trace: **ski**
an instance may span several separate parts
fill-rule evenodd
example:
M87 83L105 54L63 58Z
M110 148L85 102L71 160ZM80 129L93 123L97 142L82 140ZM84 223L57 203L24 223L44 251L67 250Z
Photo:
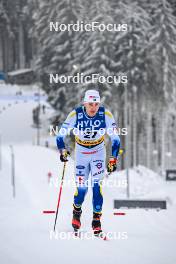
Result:
M108 237L107 236L104 232L101 232L97 234L94 234L94 236L101 239L105 241L108 241Z
M105 232L100 232L99 234L95 234L92 232L91 232L93 237L95 238L99 238L105 241L108 241L109 240ZM78 229L74 229L73 232L74 236L78 238L83 238L84 236L84 234L88 233L86 232L90 233L87 231L85 232Z
M73 232L74 232L75 237L80 237L80 230L75 228L74 228Z

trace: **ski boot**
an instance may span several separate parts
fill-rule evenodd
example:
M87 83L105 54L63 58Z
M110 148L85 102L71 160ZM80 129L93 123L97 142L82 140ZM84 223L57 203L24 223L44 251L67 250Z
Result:
M100 219L102 214L103 213L98 213L94 212L93 213L92 228L95 236L99 236L102 232Z
M73 228L75 233L78 232L81 226L80 218L82 213L81 207L79 208L75 207L75 205L73 205L73 211L72 226Z

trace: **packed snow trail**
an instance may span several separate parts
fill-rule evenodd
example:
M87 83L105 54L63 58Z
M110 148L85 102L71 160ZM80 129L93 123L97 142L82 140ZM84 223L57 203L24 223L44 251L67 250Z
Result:
M31 143L31 135L23 137L19 132L18 123L13 123L13 130L11 131L15 136L13 139L13 144L15 156L15 170L16 196L14 200L12 197L11 174L11 154L9 146L10 142L5 141L2 147L2 168L0 175L0 263L17 264L60 263L60 262L69 264L74 261L78 263L93 263L98 260L101 263L114 263L147 264L151 263L168 264L176 264L176 258L175 248L176 238L176 229L175 225L176 215L176 204L174 199L176 187L174 183L167 184L149 170L143 167L139 167L141 174L137 173L135 169L130 171L132 186L131 192L134 198L136 193L138 197L152 197L154 195L161 198L166 197L170 202L167 210L156 211L152 210L147 211L138 209L134 210L120 210L127 214L124 216L113 216L113 199L118 198L125 197L125 189L118 187L103 187L104 199L102 226L104 231L108 231L116 232L118 239L111 239L107 242L96 239L62 239L53 235L51 236L53 228L55 215L50 214L46 215L41 212L44 210L56 210L59 188L58 179L61 179L63 165L59 160L59 156L57 151L42 147L34 146ZM73 196L75 189L72 185L70 186L63 186L63 190L56 228L58 234L64 232L67 234L72 231L71 225ZM33 107L31 103L14 106L6 112L6 118L1 116L1 125L3 128L3 132L10 136L8 120L13 116L14 121L17 117L27 123L22 132L25 134L31 123L31 112ZM90 188L83 206L82 223L82 232L91 231L92 210L91 191ZM70 158L66 168L65 180L74 180L74 161ZM109 179L123 179L125 176L124 172L115 172ZM48 172L52 173L52 181L49 186L47 177ZM127 239L122 239L124 232L127 234ZM140 184L140 188L136 189L135 183ZM25 112L26 118L22 118ZM23 105L24 109L20 109ZM57 187L53 184L56 183Z
M48 185L46 172L52 168L56 168L52 172L55 180L60 176L63 164L59 163L57 154L53 151L41 147L25 146L19 146L14 148L16 155L16 197L13 201L10 185L10 170L8 170L8 154L10 159L10 153L8 148L4 147L3 152L5 156L3 167L6 173L1 174L1 231L1 257L4 263L36 263L40 260L44 263L57 263L60 258L64 263L68 263L74 258L79 255L79 263L93 261L96 255L102 263L106 263L108 258L110 263L114 263L118 260L127 263L139 263L142 259L144 263L151 263L151 261L156 261L160 263L174 263L174 249L176 229L174 224L175 222L175 212L170 208L166 211L127 210L125 216L113 216L112 203L114 197L111 196L111 190L105 188L104 192L105 202L104 206L103 227L105 231L113 231L118 233L127 232L128 236L126 240L120 239L108 241L105 245L101 241L93 240L83 240L79 241L72 239L68 240L64 239L56 239L53 237L50 241L50 231L53 230L54 219L54 215L43 215L42 211L46 209L55 209L57 204L58 188ZM57 227L58 232L67 232L72 231L71 227L72 203L74 188L64 186L58 218ZM90 226L92 214L91 209L91 196L89 191L83 209L82 226L83 230L90 231ZM71 159L66 170L66 180L73 176L73 162ZM45 161L47 156L48 162L41 162L41 160ZM40 168L37 164L41 164Z

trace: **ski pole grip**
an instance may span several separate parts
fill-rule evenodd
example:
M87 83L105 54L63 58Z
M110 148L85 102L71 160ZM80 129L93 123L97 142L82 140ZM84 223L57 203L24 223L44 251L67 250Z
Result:
M122 155L124 151L125 150L121 149L119 151L119 155Z

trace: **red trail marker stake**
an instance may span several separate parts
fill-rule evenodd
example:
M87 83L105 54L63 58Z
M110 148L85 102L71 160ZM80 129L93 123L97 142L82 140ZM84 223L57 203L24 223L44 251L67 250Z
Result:
M53 214L57 211L51 210L44 210L43 213L46 214Z
M127 215L123 212L114 212L114 215L122 215L120 216L125 215Z

